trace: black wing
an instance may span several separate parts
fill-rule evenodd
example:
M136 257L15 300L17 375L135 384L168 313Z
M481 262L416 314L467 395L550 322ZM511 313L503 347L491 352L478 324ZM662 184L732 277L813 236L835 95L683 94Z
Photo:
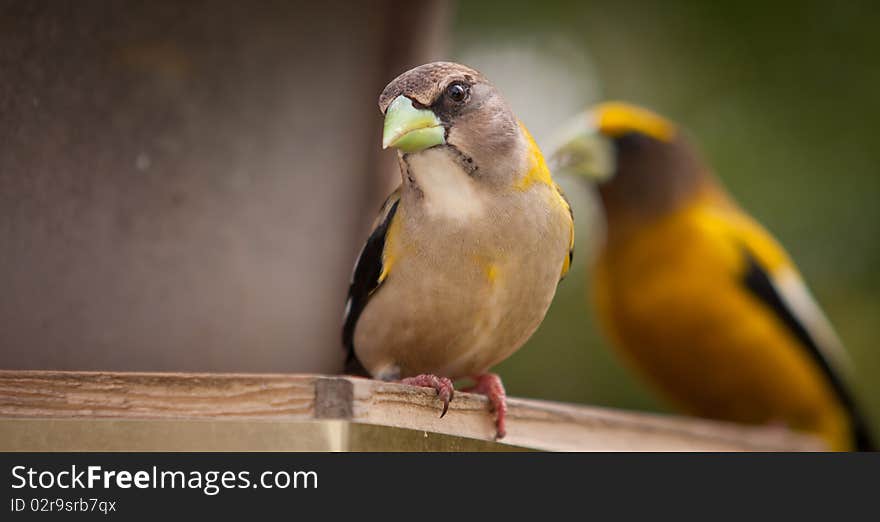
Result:
M372 232L361 251L355 263L349 289L342 332L342 340L347 354L345 366L345 372L349 374L369 376L369 374L357 358L354 349L354 335L357 322L371 295L381 285L380 276L383 270L383 254L387 230L395 215L399 202L399 189L390 195L383 205L379 216Z
M854 446L860 451L874 451L875 447L865 419L860 413L853 398L841 378L831 365L816 341L778 292L770 276L753 256L746 250L747 269L743 281L746 288L768 306L808 351L813 359L817 363L832 386L840 402L846 410L851 420L853 428Z

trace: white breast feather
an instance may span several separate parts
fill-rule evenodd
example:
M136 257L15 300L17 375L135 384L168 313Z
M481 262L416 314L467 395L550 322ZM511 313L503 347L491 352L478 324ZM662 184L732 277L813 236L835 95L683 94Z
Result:
M448 151L441 148L435 148L411 155L408 159L410 173L426 197L425 207L429 215L446 217L452 219L465 220L478 217L484 213L484 205L474 181Z

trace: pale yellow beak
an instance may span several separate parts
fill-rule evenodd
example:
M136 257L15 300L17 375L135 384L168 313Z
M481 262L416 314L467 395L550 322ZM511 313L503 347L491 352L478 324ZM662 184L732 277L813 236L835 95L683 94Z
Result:
M438 145L445 144L445 130L440 120L431 110L415 108L411 99L401 95L394 99L388 107L385 114L383 137L383 149L394 147L406 153L417 152Z
M578 115L563 126L555 133L548 149L548 164L553 174L571 174L585 177L595 182L602 182L611 177L615 171L616 164L613 142L609 137L600 132L594 120L593 112L586 112Z

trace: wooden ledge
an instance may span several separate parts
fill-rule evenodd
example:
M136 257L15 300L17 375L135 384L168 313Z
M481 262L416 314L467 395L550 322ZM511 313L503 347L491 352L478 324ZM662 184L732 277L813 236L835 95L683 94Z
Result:
M485 397L457 392L446 416L440 420L439 402L431 390L350 377L313 375L0 371L0 450L261 450L486 450L525 449L564 451L805 451L824 449L816 439L777 428L750 427L692 419L522 399L509 398L508 435L501 444L493 442L494 422Z

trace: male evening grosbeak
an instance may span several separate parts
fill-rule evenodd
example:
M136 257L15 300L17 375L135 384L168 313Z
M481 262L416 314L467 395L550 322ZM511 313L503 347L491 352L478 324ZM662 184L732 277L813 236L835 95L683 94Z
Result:
M595 302L601 321L614 346L652 383L686 411L702 416L746 423L779 423L821 436L834 450L871 448L867 428L840 373L845 357L841 344L783 248L731 198L674 124L647 110L622 103L604 103L581 115L561 132L550 163L560 172L571 171L595 179L606 215L607 234L594 271Z
M452 379L471 377L476 383L472 390L487 395L496 414L497 437L505 436L505 393L498 376L487 371L514 353L535 331L543 319L560 280L570 267L573 244L573 221L569 206L554 182L537 145L497 91L479 72L456 63L440 62L419 66L400 75L383 90L378 105L385 117L382 148L396 147L403 182L386 200L354 267L343 329L343 342L348 352L348 371L435 389L443 402L443 416L453 395Z

